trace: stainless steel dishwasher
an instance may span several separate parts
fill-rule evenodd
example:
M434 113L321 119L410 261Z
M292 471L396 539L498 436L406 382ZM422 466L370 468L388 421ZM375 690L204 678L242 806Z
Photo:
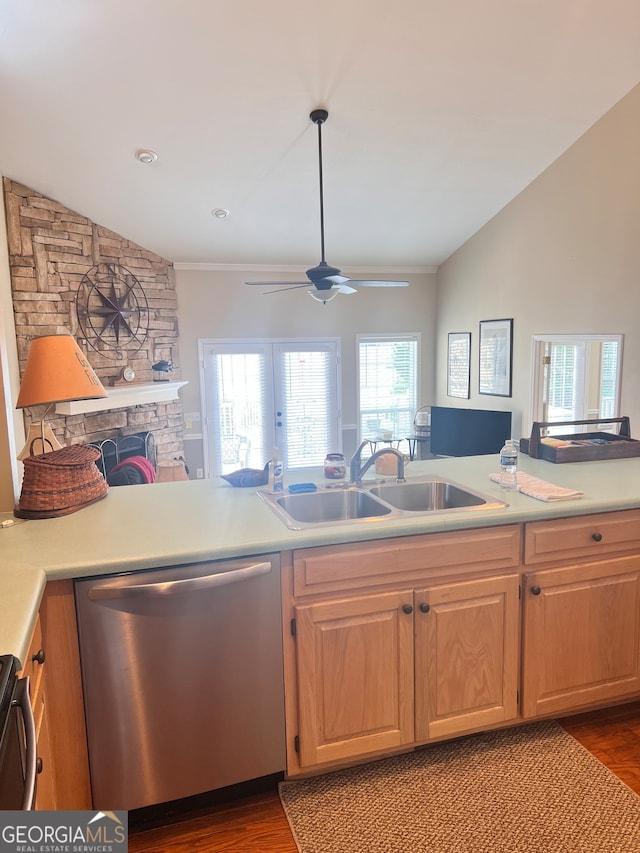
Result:
M130 810L197 794L282 771L285 765L284 704L279 554L221 561L79 580L75 584L93 800L94 808Z

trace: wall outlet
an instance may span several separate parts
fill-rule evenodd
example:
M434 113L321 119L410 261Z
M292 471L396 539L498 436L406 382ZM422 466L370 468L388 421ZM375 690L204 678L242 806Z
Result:
M204 478L204 472L202 468L197 468L196 471L196 477L197 479L201 479Z

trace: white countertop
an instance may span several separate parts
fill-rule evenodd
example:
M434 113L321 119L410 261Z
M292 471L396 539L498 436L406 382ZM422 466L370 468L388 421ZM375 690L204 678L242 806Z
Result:
M111 488L105 499L68 516L43 520L31 520L0 529L0 653L12 653L22 660L46 580L84 576L182 564L305 547L538 520L640 507L640 458L584 463L554 464L520 455L520 469L551 483L585 492L583 498L545 503L518 493L504 493L488 477L497 468L495 456L438 459L408 464L406 478L431 473L446 475L460 484L502 499L510 505L503 509L445 512L424 516L364 521L297 531L289 530L251 488L234 488L220 479L179 482ZM295 481L323 482L320 471L296 476ZM285 485L295 479L285 476ZM6 513L0 519L13 518Z

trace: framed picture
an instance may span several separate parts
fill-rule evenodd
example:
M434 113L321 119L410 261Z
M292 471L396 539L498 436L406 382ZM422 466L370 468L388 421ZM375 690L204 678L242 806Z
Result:
M480 321L479 352L479 393L489 395L511 397L512 393L512 353L513 319L502 319L498 320Z
M459 398L470 398L470 365L471 333L456 333L448 333L447 378L447 396Z

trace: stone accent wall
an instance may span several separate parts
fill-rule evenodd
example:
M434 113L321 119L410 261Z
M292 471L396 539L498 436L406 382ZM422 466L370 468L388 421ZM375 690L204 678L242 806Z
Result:
M54 201L10 179L4 178L4 189L13 302L20 369L24 369L31 339L40 335L72 333L105 386L111 385L122 367L129 363L134 369L138 380L153 381L152 364L163 359L175 364L169 379L179 379L178 324L173 264ZM138 352L126 352L116 360L93 350L82 337L78 325L75 300L82 277L97 263L118 263L132 272L143 287L149 307L148 335ZM153 431L158 462L184 456L182 404L180 400L66 417L51 413L48 421L62 444L84 443L148 430ZM25 427L43 416L39 406L35 411L25 410Z

